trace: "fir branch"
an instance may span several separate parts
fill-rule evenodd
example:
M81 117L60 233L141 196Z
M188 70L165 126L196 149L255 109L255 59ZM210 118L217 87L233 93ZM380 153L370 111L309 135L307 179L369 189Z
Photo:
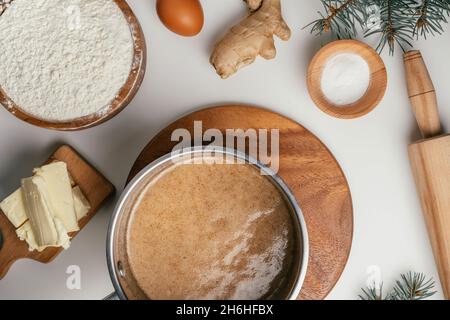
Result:
M372 301L373 300L385 300L383 297L383 287L382 283L380 287L378 290L375 286L375 285L369 287L365 289L363 288L360 290L364 293L357 296L362 300Z
M325 11L324 13L318 12L321 17L304 27L305 28L312 26L311 33L318 35L322 35L324 33L331 33L339 39L354 38L357 34L355 23L363 24L364 10L363 11L364 4L364 0L321 0L323 6Z
M450 13L450 0L421 0L418 5L416 9L416 20L414 28L414 35L417 37L422 36L426 39L427 34L435 35L436 34L441 34L443 30L442 24L448 22L447 17Z
M397 281L393 289L392 298L391 300L422 300L432 296L437 292L432 290L435 284L433 280L431 279L426 280L425 274L419 273L414 273L410 272L407 274L401 274L401 280Z
M379 28L372 30L368 30L365 35L367 37L378 34L380 35L380 40L376 50L381 53L387 44L390 54L393 54L397 43L403 51L406 51L407 47L412 47L413 34L414 30L413 23L413 16L415 1L413 0L375 0L372 2L380 8L380 21Z
M362 293L358 297L362 300L424 300L434 295L437 291L433 291L435 284L432 278L427 280L423 273L409 272L406 274L401 274L401 280L397 280L391 293L390 293L385 297L383 297L383 286L382 284L378 290L375 285L367 288L366 289L362 288Z
M358 35L357 27L364 29L365 37L378 36L380 37L377 49L380 53L385 47L389 47L389 51L392 55L397 45L404 51L412 47L413 40L420 36L426 38L428 34L434 35L444 33L443 25L447 23L450 15L450 0L320 0L324 8L324 12L319 12L320 18L307 25L305 28L311 26L311 33L318 35L330 33L341 39L354 38ZM368 13L375 8L376 14Z

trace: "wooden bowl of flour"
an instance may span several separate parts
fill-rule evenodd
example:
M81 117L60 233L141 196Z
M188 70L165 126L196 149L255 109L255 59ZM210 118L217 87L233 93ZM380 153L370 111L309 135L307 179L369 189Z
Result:
M373 48L359 41L353 40L339 40L330 43L319 50L310 63L308 70L307 79L308 90L311 97L315 104L323 111L331 116L343 119L351 119L360 117L369 113L378 105L384 96L387 85L387 75L385 65L381 58ZM327 73L326 66L333 62L333 59L343 55L359 57L368 70L358 69L358 64L355 71L351 75L355 78L343 76L348 85L340 87L337 83L328 83L323 81L324 74L329 74L334 72ZM341 80L343 79L338 77L340 73L344 74L351 65L348 63L341 66L335 67L334 73L337 74L336 79ZM350 89L354 86L357 90L361 90L361 84L362 80L366 82L364 89L352 100ZM365 72L366 78L361 76ZM334 99L330 100L331 95Z
M143 31L137 18L125 0L110 0L114 1L122 12L129 26L132 37L134 49L131 68L130 72L126 81L112 101L109 105L96 112L89 115L67 120L57 121L40 118L27 112L13 101L2 88L0 82L0 103L10 112L18 118L31 124L48 129L64 131L73 131L80 130L96 126L112 118L122 111L131 101L138 91L145 75L147 50ZM61 101L61 106L65 102Z

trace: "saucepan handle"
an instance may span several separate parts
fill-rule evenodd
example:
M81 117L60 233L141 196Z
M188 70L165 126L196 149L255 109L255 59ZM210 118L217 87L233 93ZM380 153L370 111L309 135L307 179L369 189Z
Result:
M104 300L120 300L120 299L116 292L114 292L110 294L103 299Z

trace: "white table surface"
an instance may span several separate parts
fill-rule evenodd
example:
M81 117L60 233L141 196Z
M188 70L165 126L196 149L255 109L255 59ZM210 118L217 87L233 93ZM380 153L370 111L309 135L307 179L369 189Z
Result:
M321 112L311 101L306 88L306 71L308 63L323 42L300 28L317 17L316 11L321 7L319 1L282 0L285 18L294 32L290 42L277 41L278 57L270 62L260 60L226 81L220 79L208 63L211 48L219 35L246 12L240 0L213 0L203 1L206 22L202 33L194 38L183 38L168 31L159 21L155 11L155 0L128 0L141 22L148 45L148 70L141 89L132 103L119 115L105 124L81 132L67 133L55 132L37 128L20 121L0 107L0 195L2 199L17 187L21 178L27 176L35 165L41 163L60 143L69 143L78 150L113 182L120 193L132 164L143 147L161 128L182 115L204 106L233 102L260 105L290 117L310 129L330 148L343 168L351 188L354 208L354 237L350 258L343 274L327 299L355 299L368 278L367 269L372 265L379 267L386 287L402 272L416 270L438 279L436 270L407 156L407 145L419 136L407 97L400 49L392 58L386 51L382 55L388 70L389 85L384 100L374 111L365 117L349 121L335 119ZM115 201L110 201L73 241L70 250L63 252L53 263L46 265L27 260L17 261L0 284L0 299L101 299L113 290L106 265L105 248L107 228ZM450 66L447 62L450 49L450 31L445 35L418 42L416 46L424 55L437 90L443 124L450 129L450 91L447 87ZM81 267L81 290L66 289L66 268L72 264ZM436 298L442 298L440 284Z

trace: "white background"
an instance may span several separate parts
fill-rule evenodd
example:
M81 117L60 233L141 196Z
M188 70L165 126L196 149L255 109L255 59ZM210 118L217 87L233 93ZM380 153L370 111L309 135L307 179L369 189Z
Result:
M278 55L276 59L268 62L261 59L225 82L218 77L208 62L211 49L218 36L245 14L245 8L240 0L213 0L203 1L206 22L202 33L194 38L183 38L168 31L160 22L155 12L155 0L128 0L142 24L148 47L148 68L142 87L135 99L120 115L98 127L75 133L52 132L25 124L0 107L0 198L4 198L17 187L21 178L29 175L32 168L45 160L59 144L69 143L88 159L114 183L120 193L132 164L146 143L162 128L182 115L205 106L233 102L261 105L291 117L311 130L331 149L344 170L351 188L354 207L354 237L350 258L341 278L328 299L356 299L368 276L367 269L374 264L380 268L387 289L400 273L410 270L421 271L434 278L438 278L407 157L407 145L418 138L418 131L408 103L400 49L391 58L386 50L382 55L388 71L389 84L384 100L371 114L357 120L339 120L322 113L311 101L306 88L306 71L308 63L323 41L312 36L302 27L317 17L316 11L321 8L319 1L282 0L284 15L293 32L290 42L277 41ZM6 277L0 281L0 298L7 299L15 298L100 299L112 291L105 258L105 245L108 222L114 206L114 201L110 201L74 240L70 249L48 265L26 260L15 263ZM416 48L422 50L437 90L443 124L450 128L450 91L448 87L450 40L450 33L416 43ZM66 287L66 268L70 265L80 265L82 274L82 289L69 291ZM438 284L436 298L442 298L441 288Z

